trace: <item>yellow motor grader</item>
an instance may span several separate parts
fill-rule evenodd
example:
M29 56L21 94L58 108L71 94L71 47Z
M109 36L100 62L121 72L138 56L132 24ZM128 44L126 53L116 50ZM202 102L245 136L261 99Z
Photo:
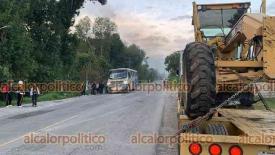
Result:
M264 0L261 9L261 13L249 13L250 7L250 3L205 4L199 5L193 2L193 21L195 36L195 42L188 44L185 49L183 55L183 68L182 83L188 86L188 90L182 91L181 95L181 99L185 112L189 118L196 118L205 115L211 108L219 105L239 90L240 86L260 77L266 80L271 80L275 79L275 17L266 15L266 1ZM241 105L249 108L254 102L254 93L251 91L245 91L239 95L236 101Z
M255 110L252 105L256 100L254 96L255 92L243 88L255 87L256 83L260 81L269 81L275 79L275 17L266 15L266 1L262 0L261 13L250 13L250 3L203 4L199 4L193 3L193 21L195 36L195 42L188 44L182 54L182 68L181 83L185 85L179 92L179 125L180 131L176 134L180 135L179 142L180 155L256 155L275 155L275 112L269 110L267 105L264 104L267 110ZM235 89L235 87L243 85L245 86ZM264 101L260 93L259 98Z

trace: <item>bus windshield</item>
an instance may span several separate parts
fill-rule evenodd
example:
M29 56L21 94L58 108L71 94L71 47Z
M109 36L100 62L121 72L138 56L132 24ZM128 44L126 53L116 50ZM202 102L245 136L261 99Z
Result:
M127 78L127 71L125 70L119 70L115 71L111 71L110 75L110 79L122 79Z

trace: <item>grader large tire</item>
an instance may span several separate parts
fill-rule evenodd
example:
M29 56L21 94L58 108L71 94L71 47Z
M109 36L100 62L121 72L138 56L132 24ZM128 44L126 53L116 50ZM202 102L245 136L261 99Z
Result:
M184 98L184 107L185 113L189 118L194 119L200 116L202 116L209 112L210 109L215 106L216 88L216 78L214 62L214 57L212 52L209 47L203 43L195 42L187 45L184 51L183 60L183 69L184 73L183 78L184 83L188 85L188 90L185 90L183 94Z

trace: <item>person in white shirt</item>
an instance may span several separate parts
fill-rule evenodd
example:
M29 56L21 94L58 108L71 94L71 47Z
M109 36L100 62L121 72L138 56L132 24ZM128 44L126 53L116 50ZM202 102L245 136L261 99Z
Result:
M22 107L23 98L25 93L25 89L23 81L19 81L18 83L18 87L17 90L18 88L17 93L17 105L18 107Z

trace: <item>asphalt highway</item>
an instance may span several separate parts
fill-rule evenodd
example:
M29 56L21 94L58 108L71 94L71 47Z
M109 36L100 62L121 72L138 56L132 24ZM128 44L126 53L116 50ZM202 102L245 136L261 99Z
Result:
M153 136L165 135L169 136L176 132L177 127L176 110L176 95L168 92L132 92L128 94L112 94L93 96L85 96L56 101L38 103L38 107L32 107L26 103L22 108L16 107L10 107L0 108L0 154L7 155L91 155L134 155L177 154L177 145L160 144L149 140ZM144 141L140 141L142 137L148 137Z

